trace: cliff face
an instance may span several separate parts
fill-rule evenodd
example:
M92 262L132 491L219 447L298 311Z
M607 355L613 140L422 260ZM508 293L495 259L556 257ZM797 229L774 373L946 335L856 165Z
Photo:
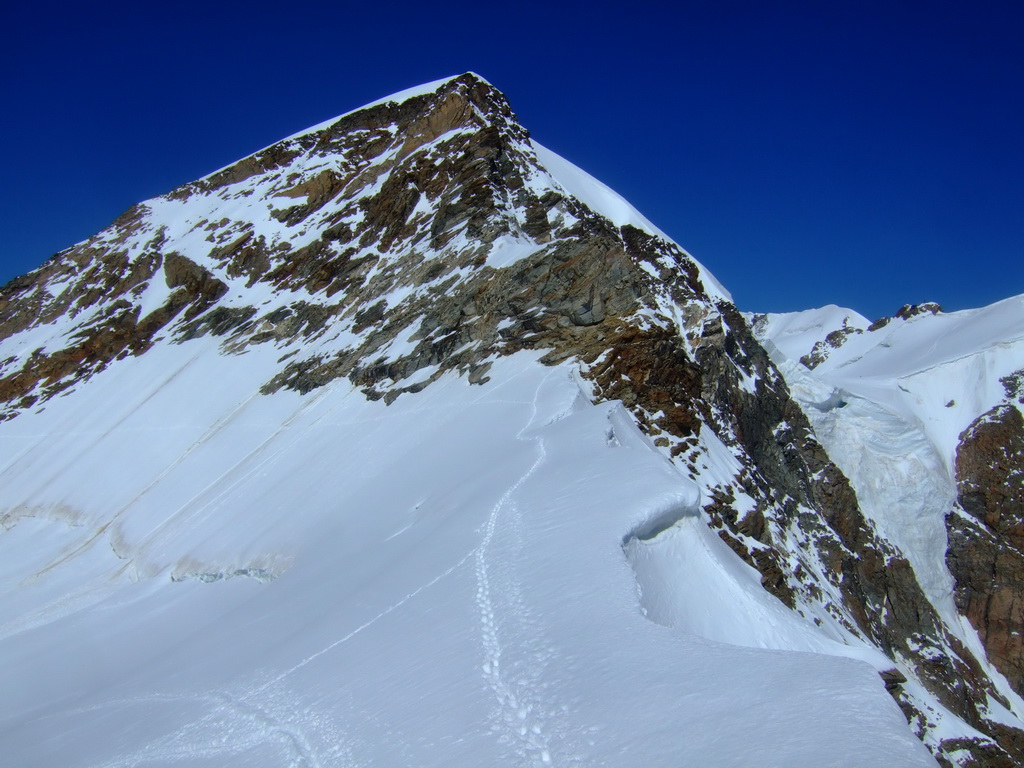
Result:
M361 110L265 149L217 173L134 207L103 231L4 287L0 296L0 395L4 419L15 420L123 362L163 345L215 344L223 356L243 358L251 351L273 347L276 360L259 384L263 398L289 392L307 397L345 380L371 401L413 398L447 376L484 386L497 362L527 352L548 366L571 364L594 403L620 401L653 446L700 490L703 516L731 550L760 574L761 585L805 623L847 646L870 649L884 684L933 754L945 764L995 766L1024 761L1020 700L1009 700L995 670L1021 692L1020 525L1020 412L1009 406L988 414L963 433L956 469L962 512L951 515L949 561L959 608L979 632L987 659L923 588L910 559L861 506L858 487L834 463L807 414L743 317L705 269L607 189L532 141L499 91L468 73ZM813 353L816 366L855 333L846 323Z
M992 663L1009 681L1018 693L1024 692L1024 532L1024 420L1013 402L1011 392L1010 402L995 407L978 418L961 434L956 457L956 476L959 506L947 519L950 545L946 558L956 583L955 599L958 608L976 630Z

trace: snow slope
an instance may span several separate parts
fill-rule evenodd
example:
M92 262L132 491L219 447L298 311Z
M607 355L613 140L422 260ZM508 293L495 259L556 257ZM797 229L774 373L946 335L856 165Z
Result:
M736 646L745 630L709 614L704 627L666 627L643 618L636 579L621 545L633 530L678 508L693 535L708 537L694 513L695 491L611 405L590 406L566 367L542 368L527 354L503 361L491 384L472 389L456 378L385 407L340 384L310 396L258 397L246 386L270 360L252 353L248 371L226 370L236 361L180 345L131 361L32 418L3 423L4 562L0 737L10 764L84 766L195 765L623 765L931 765L931 761L866 663L826 655ZM741 564L727 551L674 563L677 575L699 594ZM218 381L197 402L197 381Z
M617 226L634 226L666 241L672 240L616 192L565 159L535 141L531 141L531 145L543 167L561 188L581 201L594 211L602 215ZM731 295L726 289L702 264L695 260L702 281L711 291L712 296L731 301Z

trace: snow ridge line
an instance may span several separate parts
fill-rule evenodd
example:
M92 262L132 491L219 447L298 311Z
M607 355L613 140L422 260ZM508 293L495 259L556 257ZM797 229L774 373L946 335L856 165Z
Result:
M483 674L497 700L498 708L493 714L492 730L502 734L502 740L518 746L517 750L521 763L537 766L549 766L552 760L549 740L543 730L543 714L538 715L529 699L538 698L530 695L531 682L524 679L507 680L501 669L502 646L495 614L490 572L487 561L487 553L491 546L503 508L517 509L511 497L536 471L548 457L543 437L525 438L524 434L534 423L537 417L540 392L549 377L550 372L539 383L534 395L531 414L526 424L516 435L517 440L531 439L538 447L538 456L530 467L506 490L492 509L483 529L484 534L480 544L474 551L477 584L476 601L481 619L481 637L484 653ZM514 613L521 607L513 604L512 609Z

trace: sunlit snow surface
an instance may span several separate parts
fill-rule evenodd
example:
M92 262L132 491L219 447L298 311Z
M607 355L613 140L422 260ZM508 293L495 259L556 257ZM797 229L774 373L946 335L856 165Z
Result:
M960 434L974 419L998 403L1006 394L1000 379L1020 369L1024 361L1024 295L1007 299L984 308L935 315L925 314L905 320L895 318L879 330L854 334L814 370L814 377L828 386L871 401L921 428L950 470ZM761 335L791 360L797 361L831 330L841 327L843 318L850 318L849 325L866 329L868 321L851 311L831 306L804 312L769 316Z
M697 492L640 434L616 404L590 405L567 367L546 368L525 354L497 361L484 387L448 378L390 405L368 401L342 379L309 395L255 393L275 363L274 349L258 348L241 357L223 357L210 344L186 343L126 359L35 413L0 424L3 465L0 495L6 530L0 536L0 746L6 766L639 766L933 766L868 663L824 654L768 650L749 626L731 644L736 618L727 601L742 598L771 615L768 593L750 591L729 550L715 547L691 563L693 546L666 547L655 567L712 596L701 626L665 626L643 614L660 587L639 581L627 555L630 537L659 521L681 521L660 536L709 537L693 510Z

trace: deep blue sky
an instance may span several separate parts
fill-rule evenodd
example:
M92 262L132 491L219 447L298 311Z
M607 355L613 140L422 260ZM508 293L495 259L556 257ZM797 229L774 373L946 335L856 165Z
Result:
M609 10L591 2L307 3L91 3L75 7L42 1L3 9L4 45L0 50L1 145L0 183L0 283L38 265L54 252L104 227L132 203L170 190L298 130L397 90L468 70L477 71L505 92L533 136L617 190L718 275L744 310L785 311L838 302L875 318L910 302L937 300L948 309L968 309L1024 291L1024 3L870 2L742 3L619 3Z

